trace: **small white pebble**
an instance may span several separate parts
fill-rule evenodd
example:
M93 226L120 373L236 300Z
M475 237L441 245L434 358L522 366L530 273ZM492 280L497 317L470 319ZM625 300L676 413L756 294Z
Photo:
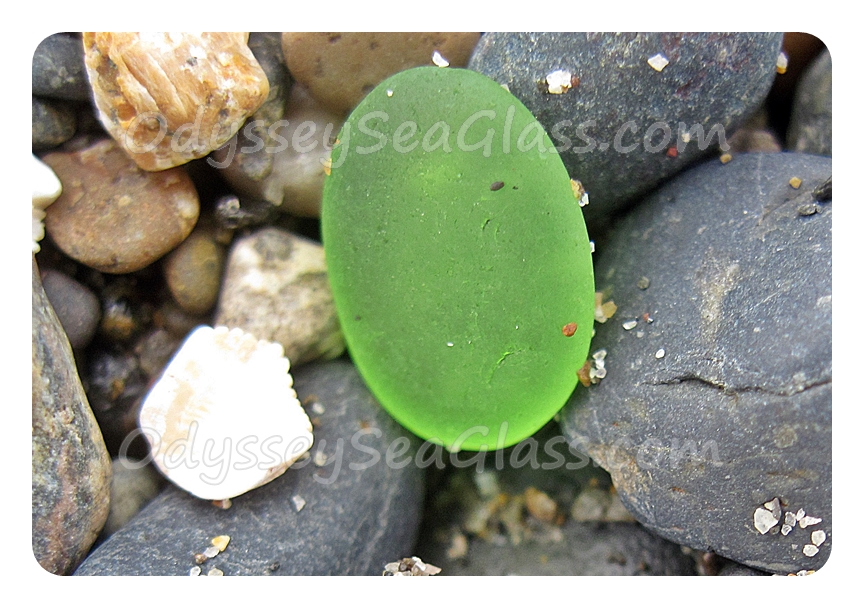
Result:
M637 320L628 320L622 324L623 329L627 330L631 330L637 326L638 322Z
M802 553L808 557L812 557L816 555L819 551L818 547L814 545L810 544L806 544L803 548Z
M567 92L571 86L571 81L572 75L569 71L563 70L557 70L548 74L545 80L550 94L562 94Z
M393 90L389 89L386 90L386 94L388 97L392 97L394 93Z
M784 523L781 528L781 533L784 537L785 536L792 532L793 526Z
M636 335L637 338L641 338L644 337L645 333L646 332L639 330L641 331L637 331L635 335Z
M324 413L325 409L323 405L316 401L312 404L311 408L314 413L320 415Z
M319 467L323 467L327 462L328 458L326 454L320 451L318 451L315 455L313 459L314 464Z
M662 349L657 350L655 354L655 359L660 359L664 357L666 353L664 348L660 348Z
M773 516L773 514L769 510L759 507L754 511L754 526L761 534L765 534L778 523L779 520Z
M291 499L294 506L296 512L300 512L304 508L307 503L306 503L305 499L298 495L294 495Z
M212 558L219 554L220 550L215 546L211 546L206 548L203 552L204 556L208 558Z
M588 205L589 205L589 196L587 192L584 192L580 198L579 203L580 207L584 207Z
M647 60L647 63L655 70L659 72L663 70L669 63L668 59L666 59L663 55L658 53L657 55L653 56Z
M607 350L605 349L599 349L593 353L592 357L595 361L600 360L604 360L607 355Z
M799 525L802 529L822 522L822 519L820 518L809 516L805 516L799 521Z
M453 347L454 345L454 343L452 342L448 342L445 344L449 347Z
M797 522L794 512L786 512L784 515L784 524L788 525L794 528Z
M799 521L799 522L803 519L806 514L804 509L803 508L798 510L795 516L797 521Z
M216 568L212 568L209 572L208 570L207 576L222 576L225 574L220 569Z
M439 67L448 67L450 64L437 50L433 52L432 60L435 65Z
M602 379L606 377L607 371L605 368L598 368L595 373L595 377Z
M811 540L812 544L818 547L824 543L826 539L826 533L821 530L816 530L811 533Z
M202 570L200 566L195 566L191 568L189 572L189 576L198 576L201 574Z
M591 253L595 253L596 250L594 241L592 240L593 241L589 241L590 247L590 251Z

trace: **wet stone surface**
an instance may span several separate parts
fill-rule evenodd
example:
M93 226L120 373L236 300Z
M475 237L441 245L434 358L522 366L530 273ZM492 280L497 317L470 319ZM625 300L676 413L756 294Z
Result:
M639 319L636 327L628 331L617 321L598 326L592 348L606 348L607 377L587 390L579 386L561 415L566 436L609 471L624 503L640 522L667 538L700 550L709 550L758 569L783 573L821 567L831 549L831 200L816 201L813 195L831 175L831 159L797 154L745 154L724 165L715 160L686 173L644 201L643 205L619 222L596 261L597 290L606 290L617 304L619 317ZM781 533L786 510L823 519L816 528L797 526ZM823 545L808 557L811 531L818 528L828 533ZM640 276L650 278L650 287L639 289ZM788 183L793 176L803 181L797 190ZM800 213L804 205L814 207L811 214Z

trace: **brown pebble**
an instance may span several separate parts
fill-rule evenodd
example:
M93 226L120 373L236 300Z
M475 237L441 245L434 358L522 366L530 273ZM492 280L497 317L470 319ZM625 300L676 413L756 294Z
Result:
M156 171L174 167L205 155L227 142L268 96L269 84L265 74L247 45L248 32L187 34L183 33L83 32L83 41L87 71L102 124L142 169Z
M219 292L225 256L223 247L217 244L208 230L196 230L166 258L164 270L167 285L176 302L185 310L192 314L204 314L215 305Z
M492 191L496 191L501 189L505 186L503 181L496 181L490 185L490 190Z
M297 81L308 87L312 95L333 112L344 114L353 109L368 92L390 75L415 66L433 65L432 56L436 50L454 67L465 67L481 34L456 32L434 33L365 32L319 33L302 32L298 33L283 33L282 47L288 69Z
M70 257L101 272L112 273L129 273L144 268L170 251L187 237L198 219L199 201L194 185L184 169L179 168L153 173L140 170L112 140L103 140L77 153L50 153L43 159L55 172L63 185L63 193L46 211L46 230L58 247Z
M576 323L570 322L563 326L562 331L563 335L567 337L572 337L576 332L578 327Z

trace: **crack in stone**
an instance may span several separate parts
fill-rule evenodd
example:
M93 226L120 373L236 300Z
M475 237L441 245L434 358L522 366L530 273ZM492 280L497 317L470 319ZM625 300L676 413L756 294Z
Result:
M666 386L689 383L697 383L722 392L727 395L738 395L746 393L759 393L782 397L788 397L810 389L831 384L832 378L817 380L807 384L793 386L786 390L773 390L759 386L728 386L719 381L707 379L695 374L687 374L671 378L644 383L653 386Z

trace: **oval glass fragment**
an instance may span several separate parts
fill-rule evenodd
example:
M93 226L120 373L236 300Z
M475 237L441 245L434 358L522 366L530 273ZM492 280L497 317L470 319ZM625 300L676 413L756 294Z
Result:
M279 476L313 444L312 426L293 389L293 380L281 345L256 338L238 328L200 326L191 333L146 397L139 415L139 424L150 445L154 463L161 472L175 484L199 498L210 500L223 500L237 496L266 483Z
M578 371L586 360L594 318L594 285L589 240L578 202L574 197L569 175L545 131L522 103L490 78L468 70L421 67L401 72L379 84L349 116L332 151L331 174L325 182L322 213L322 235L334 299L350 353L369 388L393 417L416 435L455 450L494 449L511 445L534 433L555 415L575 388ZM571 322L579 328L572 337L561 331Z

